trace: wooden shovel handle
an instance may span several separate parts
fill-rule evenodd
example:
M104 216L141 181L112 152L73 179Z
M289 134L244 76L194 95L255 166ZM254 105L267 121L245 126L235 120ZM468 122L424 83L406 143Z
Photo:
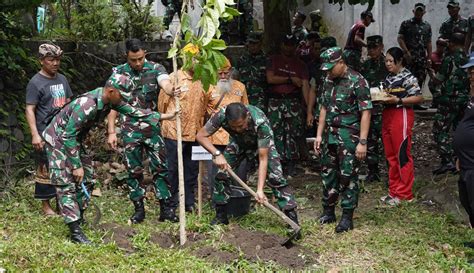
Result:
M300 226L298 225L281 211L269 203L268 201L264 201L263 204L266 207L271 210L281 218L292 227L295 232L297 232L300 230ZM255 198L257 198L257 194L244 182L234 173L232 169L228 168L227 171L232 177L236 182L237 182L245 189Z

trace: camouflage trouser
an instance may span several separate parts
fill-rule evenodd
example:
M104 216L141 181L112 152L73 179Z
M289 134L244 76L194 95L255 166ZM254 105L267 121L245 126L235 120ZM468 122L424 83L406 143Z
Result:
M428 86L430 91L432 95L432 102L435 107L438 103L438 100L441 95L441 84L435 84L433 80L431 80L428 82Z
M321 162L322 167L321 174L323 185L323 195L322 202L323 206L333 206L337 204L339 195L342 195L341 202L341 207L344 209L352 209L357 208L359 191L358 178L358 162L355 156L355 151L358 141L357 137L346 130L339 129L339 134L336 136L338 140L336 144L332 144L323 145L323 149L322 153Z
M367 148L367 164L370 166L377 166L383 156L383 151L380 149L383 148L381 144L382 126L382 117L381 113L376 115L372 115L368 137Z
M464 111L463 111L466 106L467 101L466 103L455 103L447 104L443 103L439 104L434 119L432 131L435 143L436 143L437 151L440 156L442 164L454 163L451 129L454 131L456 128L458 123L461 119L463 115Z
M126 180L130 190L129 198L133 201L139 200L144 197L145 190L141 185L143 178L144 169L143 166L143 153L145 152L149 160L150 160L149 165L150 172L153 178L155 189L157 199L166 199L170 197L168 178L168 169L164 142L160 132L160 127L149 127L145 130L135 130L123 133L125 164L127 168L129 176Z
M357 50L349 49L345 49L343 52L343 58L347 65L356 71L360 71L362 63L361 62L361 52Z
M176 0L170 0L172 1L168 1L168 5L166 7L165 13L163 19L163 23L166 29L168 29L169 26L172 21L175 14L178 13L178 16L181 17L181 14L182 0L174 1Z
M249 95L251 94L248 95L249 104L257 107L263 111L266 115L268 108L268 100L265 95L259 94ZM262 89L262 93L264 92ZM248 92L250 92L249 90Z
M426 58L418 57L414 56L411 64L406 66L418 80L418 85L419 83L420 88L422 88L426 78L427 74L427 67Z
M282 168L277 151L273 143L271 143L268 154L267 185L272 188L272 192L277 199L277 203L280 209L284 211L296 208L297 205L291 189L288 185L287 181L283 176ZM257 149L253 150L249 150L239 147L237 143L231 141L227 146L224 152L224 155L228 163L234 171L236 170L244 159L247 158L248 162L255 162L258 157L258 153ZM227 172L219 169L216 175L213 196L212 195L213 201L217 204L227 204L231 194L230 184L231 178Z
M76 183L72 174L72 169L67 160L64 164L65 168L50 168L50 173L51 183L56 186L56 189L60 213L64 218L66 224L77 221L81 218L80 214L80 210L85 210L88 205L88 198L81 188L81 184ZM82 152L80 154L82 166L84 170L84 177L83 182L88 190L91 191L94 185L92 161L90 157ZM59 149L55 149L49 145L46 145L46 151L48 158L51 158L54 153L64 153L66 152Z
M274 135L275 143L276 148L280 157L283 162L294 160L298 160L300 158L299 147L297 141L300 139L304 132L303 112L302 111L303 108L300 99L295 98L289 99L278 99L270 98L268 105L268 112L267 116L271 124Z

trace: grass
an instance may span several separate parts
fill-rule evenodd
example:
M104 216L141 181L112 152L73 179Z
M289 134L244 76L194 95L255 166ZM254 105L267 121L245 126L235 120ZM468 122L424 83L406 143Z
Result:
M142 225L133 226L137 233L131 240L135 250L132 254L123 251L115 243L103 244L104 231L85 229L86 233L96 245L92 247L76 245L67 240L68 230L59 217L45 218L39 214L40 204L32 199L33 187L26 182L15 188L16 194L4 200L0 205L1 218L0 229L0 270L15 271L33 270L50 271L149 271L153 270L180 271L272 271L285 269L275 263L253 262L241 258L230 264L218 264L194 256L193 251L198 247L213 246L218 249L233 252L239 250L219 240L225 234L227 227L211 227L208 223L213 215L209 207L205 208L203 219L198 219L197 215L189 215L187 229L191 232L206 234L206 239L197 243L194 247L183 248L176 246L169 249L164 249L148 241L153 233L162 232L177 234L178 224L156 222L158 205L151 202L147 202L147 219ZM474 251L463 247L461 242L473 240L474 232L446 215L427 209L419 203L407 203L395 208L381 208L373 201L386 191L380 184L364 185L364 193L361 193L360 206L355 215L355 230L345 234L334 234L335 224L320 226L315 219L320 212L319 203L320 190L316 182L298 190L304 236L301 244L315 254L317 262L306 269L317 270L351 270L442 271L460 270L474 272L474 268L466 262L474 256ZM115 190L103 192L103 196L94 200L103 211L102 222L114 222L125 225L133 207L124 193ZM252 214L232 222L247 229L264 231L284 235L286 230L283 224L271 213L260 206Z

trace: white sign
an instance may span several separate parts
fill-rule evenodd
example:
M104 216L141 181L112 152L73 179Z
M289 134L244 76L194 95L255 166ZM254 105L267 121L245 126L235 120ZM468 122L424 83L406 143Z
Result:
M194 161L201 161L208 160L212 160L212 154L210 153L205 149L201 146L192 146L192 155L191 159Z

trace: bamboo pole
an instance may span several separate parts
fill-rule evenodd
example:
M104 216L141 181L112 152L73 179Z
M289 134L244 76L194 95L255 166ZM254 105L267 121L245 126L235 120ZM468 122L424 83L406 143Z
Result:
M180 238L180 245L184 245L186 242L186 226L185 203L184 173L183 166L182 143L181 112L176 117L176 127L177 145L178 167L179 191L179 220L180 228L179 232ZM172 59L173 66L174 80L174 87L178 86L177 59L177 54ZM172 48L176 47L177 42L181 35L181 17L178 26L177 31L174 38ZM179 96L175 96L176 111L180 111L180 105ZM181 10L181 14L183 14L187 4L188 4L188 0L184 0Z
M202 214L202 183L204 171L204 164L206 164L205 162L201 161L199 161L199 165L198 184L198 217L201 218Z

